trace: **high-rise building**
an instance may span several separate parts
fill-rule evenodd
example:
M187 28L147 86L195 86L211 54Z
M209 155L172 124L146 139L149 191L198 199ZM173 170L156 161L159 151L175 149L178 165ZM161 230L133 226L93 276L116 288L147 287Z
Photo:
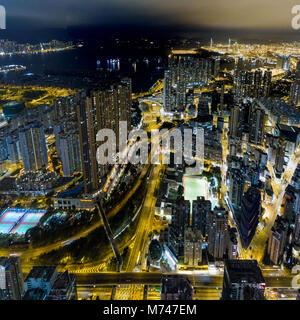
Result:
M233 108L231 108L230 122L229 129L229 134L231 138L236 138L240 139L242 136L242 127L243 111L241 106L238 102Z
M298 61L295 74L295 80L292 84L290 89L289 102L293 105L297 107L300 106L300 61Z
M83 171L82 170L80 154L80 147L79 136L78 132L74 129L73 131L70 131L66 133L61 133L60 136L60 156L62 163L62 168L64 175L65 176L69 177L70 176L75 172Z
M192 227L197 230L201 230L202 236L206 238L208 236L209 228L209 220L211 208L212 205L210 201L205 199L204 197L198 197L196 201L195 199L192 204Z
M290 66L290 57L286 56L281 56L277 58L277 62L276 67L278 69L287 70L285 71L289 70Z
M273 264L278 265L283 255L284 251L287 241L288 230L289 226L288 221L280 216L277 216L274 226L271 228L271 232L269 237L268 246L268 253L270 256L270 260Z
M254 74L254 97L257 98L260 96L261 96L262 90L262 83L263 75L262 70L258 69L260 70L256 70Z
M250 71L246 71L246 72L243 79L244 79L243 88L243 94L245 97L249 97L253 95L252 93L252 89L254 78L254 73Z
M252 112L250 113L249 130L249 142L253 143L254 144L262 144L264 136L265 122L265 114L263 110L259 108L251 108Z
M193 266L198 266L202 261L202 235L200 230L198 230L194 229L190 227L185 230L184 239L184 262L186 265Z
M296 216L295 220L295 224L293 234L293 240L294 244L298 246L299 248L300 246L300 206L299 206Z
M229 174L229 198L233 207L237 210L241 205L243 193L244 191L245 179L243 175L240 171L241 170L234 169L230 169Z
M265 97L269 97L271 92L272 76L272 71L268 69L268 70L265 71L263 78L263 86L262 95Z
M20 146L19 142L18 135L10 134L10 136L8 138L8 144L9 160L15 163L19 161L20 161L21 157L20 150Z
M181 257L184 253L184 237L185 231L190 225L190 201L188 200L184 200L184 198L183 197L179 197L175 202L173 207L172 210L172 216L171 227L174 232L176 238L177 246L177 255Z
M164 75L164 86L163 97L164 107L166 111L177 111L181 112L185 110L187 106L191 104L192 95L187 95L187 90L200 83L200 82L207 83L210 79L220 73L220 61L219 57L214 58L203 58L201 54L191 53L186 54L182 52L175 52L175 50L169 55L168 64L168 69Z
M20 261L18 257L0 257L0 300L21 300L24 292L24 285L23 276L20 264Z
M180 198L177 198L172 211L172 220L171 224L180 236L182 237L184 236L184 232L187 227L190 226L190 201L188 200L184 200L184 198L182 197L178 197Z
M0 162L7 160L9 156L9 152L7 142L7 140L5 136L3 137L0 136Z
M300 60L299 59L296 66L295 77L296 75L296 80L300 80Z
M259 217L261 213L261 195L260 190L254 187L250 187L247 191L242 198L241 211L240 224L239 229L243 247L248 247L256 231L257 226L259 221Z
M220 102L220 111L221 113L224 109L224 105L225 91L225 86L223 82L221 86Z
M190 281L186 278L182 276L174 275L168 275L162 277L161 292L161 300L192 300L193 296L193 289L191 284Z
M119 121L127 121L127 133L130 131L131 125L132 87L130 78L125 78L112 85L107 89L99 91L92 91L88 93L83 91L76 94L80 95L77 110L77 116L79 127L79 132L81 155L81 159L85 188L85 193L91 193L99 188L99 180L105 175L107 167L98 165L96 157L96 152L100 142L96 142L96 136L99 130L104 129L111 129L115 132L117 152L119 152L119 136L120 130L119 125Z
M243 95L243 72L240 68L236 68L234 72L234 92L236 96L236 97L241 98Z
M178 68L178 77L176 93L176 109L180 111L182 111L185 109L186 99L186 91L187 79L186 72L187 74L185 59L181 58L179 61Z
M295 80L292 84L290 90L289 98L289 102L294 106L299 107L300 105L300 78L299 80Z
M167 111L171 111L173 107L172 94L172 80L170 70L166 70L164 74L164 82L163 95L164 109Z
M211 95L211 113L218 113L218 107L220 100L220 96L218 92L216 91L218 90L214 90Z
M218 77L219 74L221 69L221 64L220 57L218 56L216 57L215 57L213 61L214 61L214 69L213 73L214 77Z
M42 168L48 166L48 160L44 130L43 126L39 122L35 121L21 128L19 132L20 149L25 171L34 171Z
M79 132L81 161L83 174L84 184L84 189L85 193L90 193L98 189L99 185L98 166L96 156L97 145L96 144L96 138L93 107L92 106L92 101L90 97L86 97L84 92L80 92L82 95L82 99L77 107L77 113Z
M260 268L256 260L226 260L225 262L223 284L222 296L221 300L265 300L264 294L265 288L265 281Z
M285 139L281 136L278 140L278 144L276 150L275 166L274 168L275 174L277 178L281 178L281 176L284 170L283 165L284 167L284 161L286 146L287 143Z
M228 215L227 211L223 208L219 208L215 207L213 211L211 212L210 217L210 227L208 237L208 253L216 259L223 259L224 255L226 251L228 232Z

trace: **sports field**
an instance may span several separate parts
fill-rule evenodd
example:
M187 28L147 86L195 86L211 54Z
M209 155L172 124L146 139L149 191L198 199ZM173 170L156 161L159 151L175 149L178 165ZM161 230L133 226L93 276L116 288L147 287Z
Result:
M12 234L23 235L30 229L37 225L37 224L41 218L46 212L45 210L20 209L19 209L14 209L8 208L0 214L0 234Z

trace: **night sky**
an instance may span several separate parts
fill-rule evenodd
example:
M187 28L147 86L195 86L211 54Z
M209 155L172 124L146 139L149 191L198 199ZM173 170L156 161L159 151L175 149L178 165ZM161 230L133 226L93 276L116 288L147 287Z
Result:
M4 34L19 36L21 31L23 37L32 37L32 30L35 30L37 35L44 30L63 29L71 27L101 27L114 29L129 28L144 28L148 30L152 29L154 34L167 32L180 36L195 36L205 34L223 34L243 35L254 38L258 36L274 37L278 36L295 38L300 40L300 31L293 31L291 27L291 8L300 1L294 0L2 0L0 3L6 7L7 15L7 32L0 31Z

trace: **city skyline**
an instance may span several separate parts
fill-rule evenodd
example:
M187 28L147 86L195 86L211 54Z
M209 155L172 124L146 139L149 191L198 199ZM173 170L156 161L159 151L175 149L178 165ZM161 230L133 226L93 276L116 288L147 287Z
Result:
M20 2L12 0L3 0L1 4L6 8L7 22L7 30L1 30L1 34L15 40L21 36L17 33L21 30L26 33L27 37L33 40L32 33L35 29L36 41L56 35L58 37L72 37L78 35L82 38L93 36L99 31L111 36L128 36L132 37L134 32L139 36L157 36L165 38L177 36L191 38L197 37L207 39L212 36L219 40L231 37L239 39L243 38L265 40L285 38L290 40L298 38L298 30L293 30L291 22L295 14L292 14L292 7L298 4L293 0L284 1L280 0L268 0L263 3L257 0L239 2L232 0L226 2L218 0L210 1L206 0L202 1L189 0L183 3L177 0L167 1L140 1L132 0L125 3L120 0L115 0L110 2L89 0L84 2L78 0L74 1L66 0L58 2L47 1L39 2L35 0ZM138 26L142 30L136 30ZM98 37L102 35L98 33Z

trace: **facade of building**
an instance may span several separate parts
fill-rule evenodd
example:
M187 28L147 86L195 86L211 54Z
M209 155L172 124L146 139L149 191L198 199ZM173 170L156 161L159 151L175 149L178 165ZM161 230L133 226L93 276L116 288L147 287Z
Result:
M119 152L120 129L119 126L120 121L127 122L127 134L131 127L132 86L130 78L123 78L118 83L111 85L109 89L99 90L101 91L82 92L77 107L77 117L78 121L81 161L85 186L85 193L91 193L95 191L99 188L99 180L106 174L107 165L98 165L96 155L97 149L103 141L97 141L96 136L100 129L111 129L115 133L116 139L116 152Z
M272 227L269 239L268 246L268 253L270 256L270 260L273 264L278 265L282 258L287 241L288 230L289 226L288 221L280 216L279 215L276 219L274 226Z
M261 213L261 194L259 190L255 187L251 187L243 196L242 200L241 211L240 224L239 229L242 243L245 248L248 247L256 231L257 226L259 221L259 217Z
M265 118L265 114L263 110L259 108L255 108L254 111L252 108L252 111L250 115L249 128L249 142L254 143L252 144L257 144L261 145L263 141L264 135Z
M78 172L82 171L82 168L80 154L80 149L79 134L74 130L73 132L63 133L60 136L60 156L62 163L62 169L65 177L70 177L74 172Z
M38 122L33 122L23 127L19 132L20 148L25 171L34 171L42 168L48 166L48 157L47 153L45 135L43 126Z
M226 252L228 232L228 215L227 211L223 208L216 208L210 213L210 227L208 237L208 251L211 256L216 259L223 259L224 255Z
M24 283L23 276L20 264L20 259L17 257L0 257L0 300L21 300L24 293Z
M203 237L207 237L208 236L209 226L209 218L211 210L211 206L212 206L211 202L203 197L198 197L196 201L195 199L192 204L192 227L197 230L201 231Z

